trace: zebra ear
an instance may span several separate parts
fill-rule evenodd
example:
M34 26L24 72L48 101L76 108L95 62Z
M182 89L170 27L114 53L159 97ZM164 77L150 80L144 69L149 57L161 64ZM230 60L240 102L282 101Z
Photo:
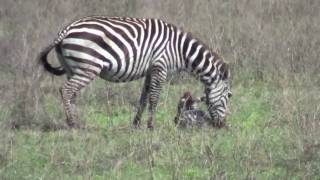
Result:
M226 80L226 79L230 78L230 69L228 64L227 63L223 63L220 68L220 75L222 79L222 80Z

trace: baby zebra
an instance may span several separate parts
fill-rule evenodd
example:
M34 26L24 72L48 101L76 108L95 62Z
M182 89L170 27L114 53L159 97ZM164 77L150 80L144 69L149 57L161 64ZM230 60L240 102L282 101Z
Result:
M192 97L191 93L189 92L185 92L181 98L180 98L177 109L177 113L175 118L174 121L177 127L183 128L190 127L194 126L201 127L210 119L208 115L203 111L197 109L197 104L205 100L205 97L197 98Z
M185 92L181 98L180 98L177 109L177 113L175 117L174 121L177 127L182 128L193 127L195 126L200 128L205 126L212 127L218 127L220 128L225 126L225 122L218 125L214 124L211 120L209 114L208 115L205 111L198 109L197 108L197 104L205 101L206 99L203 95L203 97L194 98L190 92Z

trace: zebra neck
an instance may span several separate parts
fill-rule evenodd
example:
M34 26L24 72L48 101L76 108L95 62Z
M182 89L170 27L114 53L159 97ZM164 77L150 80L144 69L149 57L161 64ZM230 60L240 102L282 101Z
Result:
M206 82L207 80L215 77L217 64L221 63L222 62L218 55L210 49L209 49L207 45L196 39L189 36L186 40L183 46L183 52L185 64L185 70L189 72L195 76L200 78L202 82L203 81Z

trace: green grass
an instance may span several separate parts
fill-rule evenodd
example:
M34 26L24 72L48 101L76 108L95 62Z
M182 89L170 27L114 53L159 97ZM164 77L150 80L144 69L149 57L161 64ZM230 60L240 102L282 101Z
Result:
M232 99L232 114L228 119L229 129L176 129L173 124L173 117L178 96L173 94L179 94L187 87L173 86L166 86L163 91L157 115L157 126L154 131L150 131L145 128L146 116L143 121L144 125L141 129L131 129L132 112L133 108L129 105L115 106L110 110L106 104L101 106L92 99L89 104L83 104L85 100L93 97L85 97L89 92L85 91L79 103L81 107L86 109L82 114L83 120L89 127L94 126L85 130L62 130L56 131L22 130L16 131L6 130L0 133L5 137L1 139L0 154L2 160L0 164L0 179L208 179L212 178L247 179L253 178L260 179L318 179L320 166L319 152L315 150L306 155L304 135L292 125L283 123L276 110L272 108L277 101L277 96L280 92L262 82L248 82L248 87L244 87L240 84L234 86L234 95ZM47 96L46 112L51 116L63 116L62 110L58 108L60 99ZM165 97L168 90L172 91L173 97ZM201 85L197 90L201 91Z

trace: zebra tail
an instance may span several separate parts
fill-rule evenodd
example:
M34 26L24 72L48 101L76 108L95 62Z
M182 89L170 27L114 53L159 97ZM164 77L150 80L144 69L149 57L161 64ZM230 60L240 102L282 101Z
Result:
M38 59L39 64L43 65L44 68L49 72L57 76L60 76L66 73L66 71L61 67L56 67L50 66L52 65L48 62L47 57L47 56L52 49L56 46L56 43L53 43L51 44L43 50L40 53Z

